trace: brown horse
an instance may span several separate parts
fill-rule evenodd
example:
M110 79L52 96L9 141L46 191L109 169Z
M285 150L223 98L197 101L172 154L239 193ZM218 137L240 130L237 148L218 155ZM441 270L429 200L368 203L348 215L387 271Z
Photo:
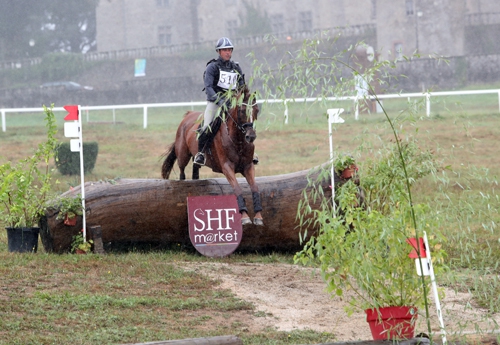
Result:
M255 95L250 93L246 85L241 89L236 91L233 96L236 97L232 101L232 108L222 112L219 117L222 121L220 128L216 133L212 142L207 145L205 151L206 160L205 165L215 172L224 174L231 185L237 198L238 205L242 218L242 225L252 224L248 213L242 191L236 177L237 172L241 174L246 178L251 190L255 214L253 222L256 225L263 225L261 199L255 180L255 169L253 160L254 152L254 141L257 136L252 122L257 120L259 108L255 99ZM188 111L178 128L175 141L166 153L162 168L162 178L168 179L176 159L180 170L180 179L185 180L185 168L198 151L197 132L201 112ZM192 179L199 179L199 165L193 164ZM251 109L247 115L247 107Z

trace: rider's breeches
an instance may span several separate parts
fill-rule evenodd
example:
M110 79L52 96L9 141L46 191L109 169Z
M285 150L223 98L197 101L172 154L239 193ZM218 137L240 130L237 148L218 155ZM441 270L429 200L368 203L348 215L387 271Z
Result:
M219 107L215 102L212 102L208 101L207 104L204 114L203 126L200 132L204 130L211 124L214 118Z

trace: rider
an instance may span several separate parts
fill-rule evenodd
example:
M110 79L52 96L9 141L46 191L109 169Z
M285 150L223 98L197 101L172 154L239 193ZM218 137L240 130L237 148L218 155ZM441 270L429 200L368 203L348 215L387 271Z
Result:
M194 163L200 165L205 165L205 158L203 150L208 136L213 135L209 127L220 107L226 106L229 101L224 96L228 89L236 89L236 86L241 87L245 85L244 75L238 63L231 61L232 52L234 47L231 41L226 37L221 37L217 42L215 49L218 53L219 57L210 61L207 65L204 80L205 91L207 96L207 105L204 114L203 124L199 131L198 144L198 152L195 156Z

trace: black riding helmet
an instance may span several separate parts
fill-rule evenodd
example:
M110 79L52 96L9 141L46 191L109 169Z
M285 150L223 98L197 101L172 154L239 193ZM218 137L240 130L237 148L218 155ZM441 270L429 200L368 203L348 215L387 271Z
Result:
M217 52L221 49L234 48L234 47L231 41L226 37L221 37L217 42L215 49L216 53Z

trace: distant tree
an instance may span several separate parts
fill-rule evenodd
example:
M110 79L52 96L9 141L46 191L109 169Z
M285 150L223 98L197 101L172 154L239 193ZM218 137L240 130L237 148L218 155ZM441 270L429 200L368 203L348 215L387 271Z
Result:
M254 7L246 1L243 1L244 7L245 5L246 13L242 17L242 21L243 25L239 28L238 33L241 36L254 36L268 34L272 32L272 29L270 21L266 14L261 13Z
M95 12L99 0L0 0L1 7L0 14L0 59L5 60L42 56L51 52L69 52L80 53L94 49L96 44L96 25Z
M1 4L0 17L0 58L5 59L30 56L30 51L34 50L35 44L39 39L41 34L40 30L41 26L40 13L43 13L43 6L41 1L25 0L0 0Z
M49 38L51 51L71 52L75 53L84 52L95 49L96 43L96 22L95 13L99 0L47 0L46 15L46 24L43 29Z

